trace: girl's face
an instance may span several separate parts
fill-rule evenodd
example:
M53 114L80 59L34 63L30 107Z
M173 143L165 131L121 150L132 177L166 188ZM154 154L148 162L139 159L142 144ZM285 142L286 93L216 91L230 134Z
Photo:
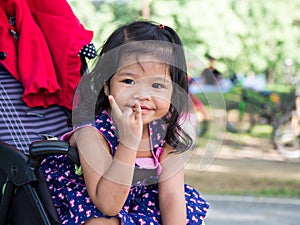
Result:
M169 71L168 66L159 62L147 61L143 58L143 62L137 62L129 64L130 59L122 60L120 68L111 79L110 84L110 91L105 85L106 94L110 94L115 98L117 103L122 111L129 107L133 109L135 102L139 101L142 111L143 124L147 124L152 121L163 117L169 110L173 89L171 77Z

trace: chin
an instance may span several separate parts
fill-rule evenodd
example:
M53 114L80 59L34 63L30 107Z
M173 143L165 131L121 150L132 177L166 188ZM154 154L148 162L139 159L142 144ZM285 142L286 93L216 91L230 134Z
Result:
M142 115L142 118L143 124L147 124L154 120L155 120L155 118L147 116L148 115Z

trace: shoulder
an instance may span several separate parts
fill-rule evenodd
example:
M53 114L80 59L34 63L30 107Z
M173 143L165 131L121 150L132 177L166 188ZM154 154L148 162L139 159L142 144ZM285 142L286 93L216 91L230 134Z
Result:
M163 169L168 168L167 170L170 172L171 171L178 171L182 169L188 160L192 155L193 152L191 151L185 151L180 153L176 152L175 153L175 149L169 145L164 145L163 151L162 152L159 158L159 161Z
M159 161L162 162L167 158L174 154L174 150L175 150L174 148L167 144L164 144L163 148L162 146L162 151L160 153L159 157Z

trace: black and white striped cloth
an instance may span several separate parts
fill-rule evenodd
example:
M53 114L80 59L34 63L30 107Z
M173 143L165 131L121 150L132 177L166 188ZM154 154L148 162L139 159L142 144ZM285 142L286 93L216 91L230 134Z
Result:
M14 146L26 154L28 154L29 145L34 141L43 140L45 136L52 137L59 137L71 129L71 128L67 126L67 115L65 110L58 106L54 106L47 108L29 108L22 100L22 95L24 90L22 84L12 77L10 73L0 64L0 136L0 140L5 142Z

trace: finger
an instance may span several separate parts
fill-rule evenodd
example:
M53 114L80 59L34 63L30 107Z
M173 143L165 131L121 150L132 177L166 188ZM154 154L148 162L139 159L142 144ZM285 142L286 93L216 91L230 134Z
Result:
M112 111L113 114L118 118L120 118L122 116L122 112L115 100L113 96L111 95L108 96L109 101Z
M132 115L133 111L131 108L127 108L124 112L123 114L125 118L128 118Z
M139 102L137 101L135 104L135 116L136 120L140 121L142 118L142 112L141 107Z

